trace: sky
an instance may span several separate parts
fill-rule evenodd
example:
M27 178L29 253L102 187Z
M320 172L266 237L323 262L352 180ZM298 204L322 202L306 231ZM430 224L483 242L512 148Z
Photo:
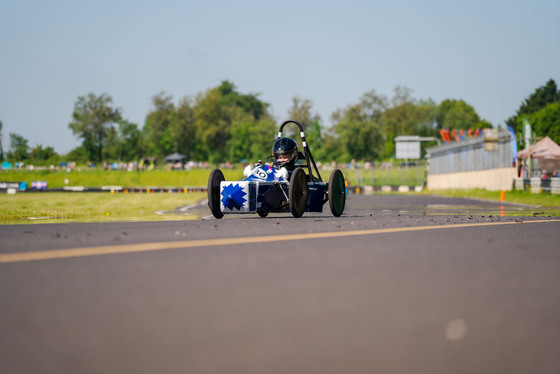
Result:
M241 94L258 94L261 100L268 103L277 123L286 120L294 97L311 100L325 127L330 125L331 113L358 102L363 93L373 90L390 98L396 85L408 87L415 99L431 99L437 103L445 99L461 99L472 105L480 116L496 126L504 123L533 91L553 78L560 86L560 0L471 0L467 1L421 0L342 0L287 0L277 1L255 0L160 0L156 1L86 0L3 0L0 4L0 115L4 149L9 148L9 133L16 133L28 139L30 147L50 146L63 155L82 143L69 128L74 105L80 95L105 93L112 97L114 106L121 109L124 118L142 127L147 113L153 109L151 97L163 91L173 96L176 104L185 96L193 97L229 79Z

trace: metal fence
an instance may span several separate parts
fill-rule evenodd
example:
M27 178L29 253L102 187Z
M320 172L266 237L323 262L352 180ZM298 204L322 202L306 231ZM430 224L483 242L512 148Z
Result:
M512 146L512 134L506 130L488 129L484 131L484 135L427 149L429 160L429 174L438 174L485 170L491 169L511 167L514 161L514 156Z

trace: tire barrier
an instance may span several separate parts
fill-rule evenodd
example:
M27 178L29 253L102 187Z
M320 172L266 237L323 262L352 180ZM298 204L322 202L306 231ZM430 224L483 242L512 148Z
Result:
M18 191L26 191L28 186L26 182L0 182L0 191L5 192L14 193Z
M560 178L553 178L552 177L550 186L551 190L550 189L551 193L556 194L560 194Z
M560 178L552 178L542 179L537 177L528 179L518 178L514 180L513 186L515 190L527 190L533 193L545 193L560 194Z

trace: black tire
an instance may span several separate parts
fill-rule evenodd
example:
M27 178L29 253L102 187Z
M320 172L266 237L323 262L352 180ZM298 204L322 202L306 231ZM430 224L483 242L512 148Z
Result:
M214 169L210 174L208 182L208 205L214 217L220 220L224 215L220 207L220 182L225 181L225 178L223 174L220 169Z
M289 200L290 210L293 216L297 218L301 217L304 213L307 207L308 193L308 187L307 176L302 168L296 168L292 174L290 179L289 192Z
M257 214L262 218L264 218L268 216L269 212L267 211L257 211Z
M329 206L332 213L335 217L340 217L344 211L346 198L346 191L345 180L343 174L339 169L335 169L331 174L329 179L328 190L328 194Z

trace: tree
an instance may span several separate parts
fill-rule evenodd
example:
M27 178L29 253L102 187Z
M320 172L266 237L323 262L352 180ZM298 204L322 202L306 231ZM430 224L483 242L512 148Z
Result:
M380 120L383 113L389 106L388 99L384 95L380 95L375 92L375 90L371 90L362 95L359 103L361 115L371 120L376 121Z
M433 136L439 136L436 121L436 119L438 108L437 104L433 100L430 99L426 100L419 100L416 104L417 117L417 121L415 125L415 135L426 136L424 137Z
M185 154L189 159L194 159L197 144L195 120L194 110L191 101L188 97L184 97L180 102L175 112L175 115L169 129L171 136L171 142L173 151Z
M320 117L317 113L313 114L312 113L313 102L308 99L302 99L296 96L292 98L292 105L288 111L288 115L289 119L297 121L303 124L309 124L316 121L320 121Z
M146 144L148 152L161 158L173 152L185 153L189 158L194 159L196 154L197 138L195 120L195 112L190 98L185 97L180 101L177 107L173 102L173 97L162 92L152 97L154 109L147 116L143 130L144 144Z
M518 111L518 115L531 114L536 112L542 109L546 106L551 103L558 102L559 98L558 88L554 80L550 79L544 86L537 88L535 92L527 99L524 102L520 107Z
M522 103L515 116L513 116L506 120L506 124L514 129L514 131L521 127L521 122L523 117L527 117L532 114L538 112L549 104L557 102L560 100L560 94L557 86L554 80L550 79L545 85L538 88Z
M362 160L371 160L380 158L382 149L383 139L379 122L363 111L364 107L360 104L356 104L334 114L332 119L336 121L334 129L339 139L342 148L344 152L340 157L342 161L350 161L351 159Z
M175 118L175 106L172 101L174 98L163 91L152 97L152 102L154 109L150 111L146 117L145 123L143 131L148 149L148 152L158 157L162 158L173 151L172 137L170 129L171 125Z
M412 133L414 126L416 117L415 112L415 106L411 94L411 90L405 87L397 86L394 90L395 94L391 100L391 106L384 105L384 107L380 107L375 115L372 117L381 122L384 134L386 137L391 139L399 135L408 135Z
M139 159L141 156L141 147L140 143L141 137L141 133L137 124L130 122L126 120L122 120L118 122L118 133L120 145L120 160L129 162L135 160Z
M362 96L358 104L352 105L343 110L338 110L332 114L331 119L334 123L333 127L329 131L324 138L324 145L325 151L320 154L327 157L323 160L329 161L338 158L343 161L350 161L351 159L364 160L372 160L381 158L383 155L383 141L384 133L381 122L382 115L388 106L388 101L386 97L382 95L378 95L373 89ZM343 152L336 152L334 148L337 144Z
M239 107L242 111L244 113L249 115L255 119L258 120L268 115L267 109L270 104L262 102L258 98L259 94L249 94L245 95L237 92L234 84L226 80L221 83L221 85L217 88L222 99L222 104L227 107Z
M22 136L14 133L10 133L10 150L8 157L13 159L17 161L27 160L29 156L29 149L28 140Z
M73 121L69 124L69 128L72 129L74 135L82 138L82 144L90 161L103 161L103 149L105 145L109 131L109 129L113 128L115 123L121 119L120 110L112 108L112 98L106 94L102 94L98 96L90 92L87 96L79 96L74 106L74 110L72 115Z
M462 129L467 130L473 128L479 127L481 120L475 109L463 100L454 100L446 99L440 103L436 117L436 121L438 129L446 128L451 129Z
M140 157L140 145L141 133L137 125L126 120L119 120L116 128L109 129L107 136L106 145L104 149L104 158L110 160L115 160L128 162L136 160Z
M329 128L322 131L322 145L317 151L313 150L313 154L316 160L328 161L332 161L341 160L343 157L343 152L340 140L335 130L335 125Z
M86 150L84 146L82 145L73 149L65 155L64 159L75 162L84 163L88 162L90 159Z
M302 99L296 96L292 100L292 105L288 112L288 118L299 122L304 126L307 142L314 155L320 154L323 145L322 136L322 128L320 124L321 118L317 113L312 114L313 101L306 99ZM300 144L298 136L294 135L300 132L295 126L290 128L286 128L286 135L294 138Z
M381 120L384 129L385 139L385 150L384 154L385 158L391 158L396 152L395 142L394 137L406 135L421 135L422 132L426 133L430 127L433 127L435 112L435 108L428 105L418 105L412 102L402 102L402 103L386 110L383 114Z
M197 158L206 159L212 163L223 162L234 154L238 155L239 151L233 152L231 148L237 145L237 139L232 139L232 132L235 126L238 133L246 133L246 127L255 128L266 127L272 120L267 110L269 104L261 102L255 94L244 95L237 92L234 85L225 80L220 86L209 90L202 94L197 95L193 109L197 140ZM241 138L240 140L247 142L252 142L252 138ZM236 137L241 136L236 133ZM270 142L274 141L273 137Z
M230 152L229 159L234 162L244 161L255 162L259 160L265 161L266 157L272 154L272 146L276 133L276 124L270 120L256 120L247 115L246 117L233 123L231 130L231 138L229 146Z
M37 145L35 148L31 149L29 156L30 159L36 161L48 161L48 160L58 156L54 150L54 148L49 146L50 147L43 148L42 145Z
M204 157L212 163L224 162L230 152L227 146L231 137L231 129L233 120L236 116L235 107L226 107L222 105L220 91L216 89L212 89L207 91L204 95L199 94L196 99L195 110L195 123L197 131L197 136L201 141L201 145L197 156Z
M110 161L119 160L120 162L120 143L118 137L118 133L114 126L108 129L104 148L103 149L103 160L112 160Z
M533 130L538 138L540 138L548 136L558 144L560 144L560 102L557 102L549 104L529 117L529 122L533 124Z
M396 107L409 103L414 103L414 99L412 95L413 90L405 86L401 86L399 85L394 88L394 94L392 100L391 98L392 107Z
M372 160L393 157L395 153L395 137L401 135L410 135L433 136L437 134L435 126L437 106L432 100L416 100L412 95L412 90L403 86L397 86L391 99L376 93L374 89L365 93L360 99L359 103L333 113L332 120L336 123L329 133L324 135L323 147L329 151L321 153L321 156L336 153L334 148L338 143L344 151L340 156L343 161L351 158Z

